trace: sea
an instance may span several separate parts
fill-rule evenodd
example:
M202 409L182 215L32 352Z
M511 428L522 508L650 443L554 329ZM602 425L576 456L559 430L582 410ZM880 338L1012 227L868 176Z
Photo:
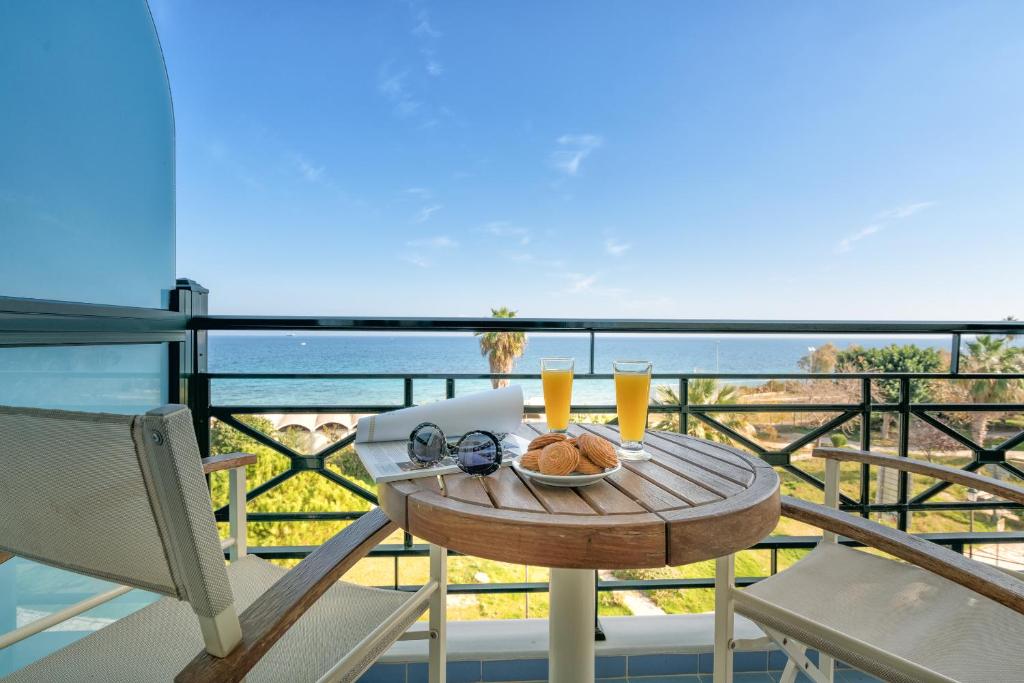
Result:
M297 335L272 335L211 333L208 366L213 373L489 373L488 360L480 354L479 339L469 334L389 335L366 333L328 333ZM841 349L851 345L878 347L894 343L949 349L949 337L802 337L659 335L598 335L595 342L594 373L611 373L613 360L650 360L656 373L714 372L727 373L799 373L798 361L810 351L830 342ZM272 379L214 379L211 394L214 405L363 406L398 406L404 401L402 379L298 380ZM612 405L614 388L609 380L588 380L578 376L589 371L589 336L576 334L528 334L526 350L516 363L514 373L539 373L541 357L574 357L577 376L573 392L573 402L582 405ZM445 396L444 380L414 380L414 403L439 400ZM527 403L540 403L542 394L539 380L515 380L522 386ZM488 380L460 380L455 383L457 395L490 388ZM733 382L754 384L762 382L738 379Z

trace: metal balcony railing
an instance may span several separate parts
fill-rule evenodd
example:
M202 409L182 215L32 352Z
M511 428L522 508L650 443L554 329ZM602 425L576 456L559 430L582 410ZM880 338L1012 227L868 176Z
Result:
M894 449L901 458L911 456L910 422L917 419L956 442L973 457L963 468L973 471L990 464L1013 476L1024 478L1024 473L1006 454L1024 444L1024 430L993 446L976 443L937 417L939 413L1024 412L1024 403L914 403L911 383L921 380L1024 379L1020 374L961 372L961 350L964 335L1018 335L1024 332L1024 322L931 322L499 319L485 318L260 317L207 316L206 289L183 279L171 299L175 313L0 298L0 346L168 342L170 347L170 400L187 403L192 408L201 449L208 451L211 419L219 420L288 459L288 469L247 491L248 502L260 497L301 472L314 472L371 504L377 501L372 491L326 467L327 459L353 444L354 432L313 454L299 453L238 419L240 415L270 413L376 413L411 405L419 382L443 380L447 397L456 395L456 382L497 378L489 373L324 373L209 372L206 362L209 331L368 331L396 333L506 331L588 334L589 360L578 381L609 380L612 376L593 371L596 336L633 333L692 334L947 336L951 363L947 371L932 373L655 373L654 380L675 386L678 404L652 404L651 414L677 414L680 431L686 431L692 421L698 421L803 482L823 491L823 482L793 454L852 421L860 419L860 449L872 448L871 420L876 413L894 415L898 437ZM402 405L218 405L210 400L213 381L257 379L323 381L340 380L398 380L403 385ZM860 385L855 400L837 403L797 403L693 404L688 401L688 382L708 377L736 381L799 380L851 380ZM1020 509L1019 505L1000 501L938 500L946 485L938 484L914 494L907 473L899 473L895 501L880 503L871 500L869 468L861 469L858 495L842 495L841 508L859 514L892 513L899 528L906 530L912 511ZM770 450L726 425L716 414L727 413L836 413L833 417L783 447ZM921 534L925 538L961 551L971 544L1024 543L1024 532ZM359 517L360 511L311 512L285 510L249 513L250 522L347 520ZM650 581L599 581L599 590L639 590L713 587L713 578L701 579L670 579ZM452 593L506 593L547 591L546 582L451 585ZM817 536L769 536L754 548L771 552L771 572L775 572L781 549L812 548ZM377 547L371 555L397 558L426 556L427 548L406 535L403 543ZM250 552L269 558L296 558L309 554L311 547L250 547ZM872 399L873 382L895 380L899 386L898 401L884 404ZM576 405L574 413L615 413L614 405ZM537 372L500 375L511 380L539 380ZM217 510L218 519L227 519L227 507ZM744 577L738 583L750 583L758 577Z

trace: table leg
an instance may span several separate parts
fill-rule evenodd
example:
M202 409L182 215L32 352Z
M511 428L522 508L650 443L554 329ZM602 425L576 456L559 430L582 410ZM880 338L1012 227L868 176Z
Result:
M595 605L594 599L595 575L594 570L565 569L551 568L550 573L549 662L549 680L553 683L593 683L595 670L594 633Z

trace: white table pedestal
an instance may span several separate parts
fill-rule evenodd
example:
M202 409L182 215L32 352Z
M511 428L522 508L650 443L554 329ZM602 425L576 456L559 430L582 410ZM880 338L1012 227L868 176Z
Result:
M594 631L595 617L595 571L588 569L565 569L551 568L550 574L549 659L549 680L553 683L593 683L595 669Z

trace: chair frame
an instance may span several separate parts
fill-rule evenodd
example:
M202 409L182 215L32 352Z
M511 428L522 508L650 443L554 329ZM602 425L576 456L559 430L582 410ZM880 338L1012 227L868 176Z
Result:
M242 641L223 658L201 651L175 678L178 683L234 682L244 680L245 676L287 631L348 569L397 528L380 509L374 509L326 542L295 566L238 616L242 629ZM399 611L393 614L319 679L323 683L334 680L346 670L348 664L363 657L376 642L376 637L424 606L429 610L428 630L407 631L398 640L428 639L428 670L430 683L443 683L446 679L446 632L447 550L441 547L430 545L430 579ZM221 549L227 551L229 560L234 561L247 556L246 466L257 462L257 456L246 453L230 453L203 458L202 465L204 474L227 470L229 481L229 536L221 541ZM133 590L131 586L119 586L1 635L0 650ZM11 553L0 552L0 565L15 556Z
M972 560L959 553L909 534L839 510L840 462L851 461L925 475L951 483L966 485L1024 505L1024 489L989 477L942 465L864 451L835 448L816 448L812 455L826 460L825 485L825 506L786 496L782 496L782 515L823 529L822 543L838 543L839 535L884 552L956 583L1024 615L1024 583L1017 574ZM793 683L800 671L817 683L833 683L835 659L827 653L820 650L818 666L814 665L806 656L807 647L782 633L758 624L766 634L766 638L738 641L732 636L735 604L756 604L762 609L771 609L791 619L800 619L797 615L736 588L733 554L716 559L714 683L732 683L732 654L735 649L775 644L787 654L788 661L780 683ZM951 679L915 663L852 637L814 625L826 640L843 644L844 648L870 658L923 683L950 683Z

